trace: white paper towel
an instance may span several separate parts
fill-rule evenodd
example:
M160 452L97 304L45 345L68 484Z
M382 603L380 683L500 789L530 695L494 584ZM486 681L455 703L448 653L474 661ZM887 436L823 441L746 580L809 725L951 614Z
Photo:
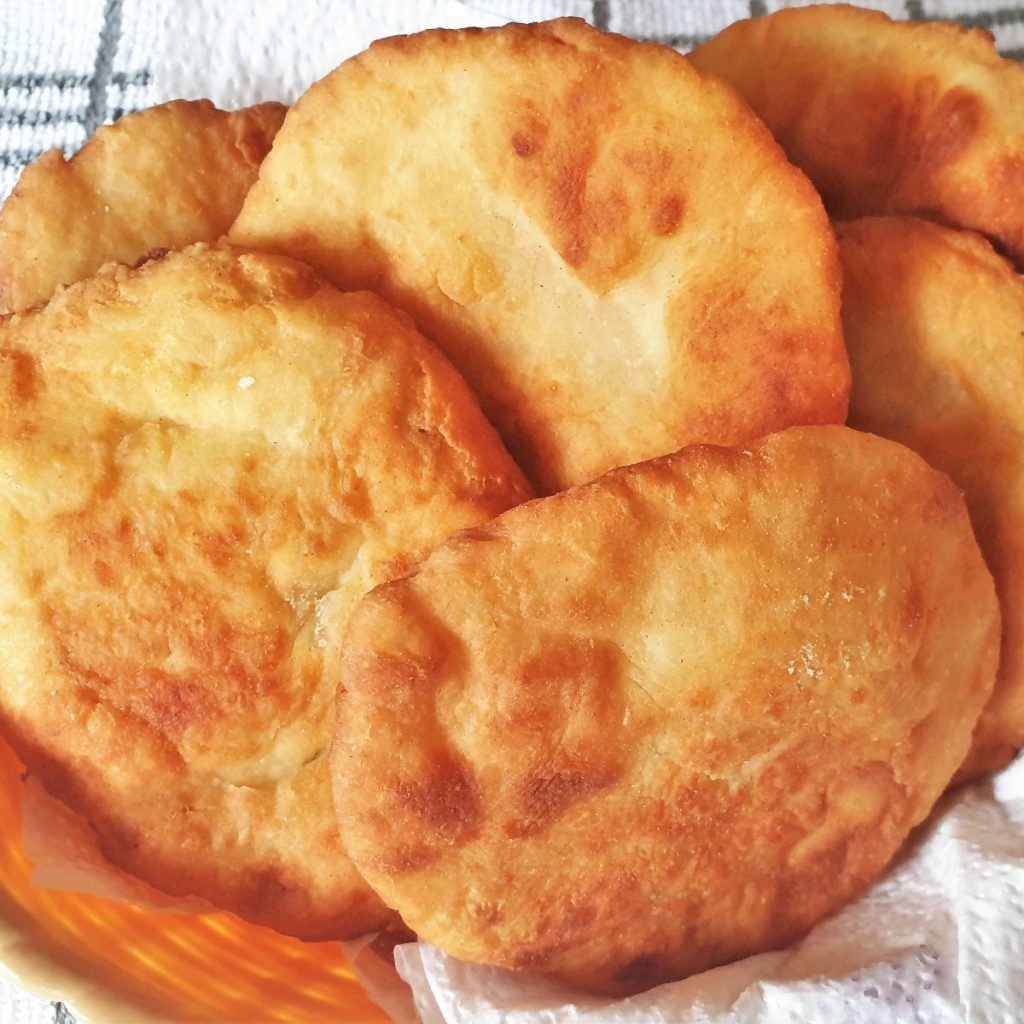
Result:
M1016 1024L1024 1020L1024 756L995 778L963 789L944 799L885 877L863 897L817 927L794 949L758 955L622 1001L582 996L556 984L497 969L466 965L423 942L396 949L396 967L411 986L424 1024L853 1024L890 1022L894 1024Z
M210 98L221 107L234 108L266 100L294 101L309 85L378 38L441 26L453 28L496 25L508 21L535 21L564 16L579 16L611 30L668 43L685 51L737 19L814 0L553 0L333 0L263 0L258 4L238 4L200 0L160 0L163 16L158 46L147 62L152 75L149 103L175 98ZM1013 15L1014 7L998 7L995 0L860 0L861 5L877 8L895 17L958 17L994 30L1001 49L1015 52L1024 42L1024 20ZM153 7L153 0L133 0L146 6Z
M163 45L150 63L154 102L175 98L208 98L221 107L231 109L266 100L294 101L306 88L349 57L361 52L376 38L441 26L456 28L499 24L506 20L479 9L474 10L454 0L410 0L406 3L336 2L329 0L263 0L257 8L241 4L210 5L199 19L188 3L168 4L162 35Z

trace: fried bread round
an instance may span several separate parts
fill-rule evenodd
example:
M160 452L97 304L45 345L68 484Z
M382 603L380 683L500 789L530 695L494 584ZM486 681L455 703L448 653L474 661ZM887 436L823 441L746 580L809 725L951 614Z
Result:
M956 486L905 447L842 427L792 428L741 449L700 446L609 474L592 484L524 505L441 546L412 576L378 587L355 608L343 643L337 727L332 755L335 796L350 856L381 895L422 938L466 960L537 972L606 993L637 990L792 940L874 880L962 762L978 715L992 688L998 653L999 613L994 590Z
M287 110L281 103L266 103L239 111L222 111L206 100L178 100L124 116L112 125L103 127L68 161L59 149L48 151L27 167L0 211L0 312L18 311L48 300L58 288L90 276L109 260L133 264L155 248L177 249L199 241L214 242L224 235L237 215Z
M410 313L464 374L520 464L545 492L592 479L605 470L699 441L730 443L799 422L840 422L845 416L849 372L838 319L839 276L831 234L818 196L730 89L701 76L670 48L633 41L566 19L544 24L422 34L379 41L313 86L292 108L229 236L237 243L305 259L342 287L370 287Z
M1024 280L982 238L914 218L867 218L836 225L845 274L843 320L854 372L850 424L898 440L921 454L930 464L947 472L964 491L976 535L993 575L1003 610L1002 654L995 690L981 717L969 756L957 776L960 782L1005 765L1024 743L1024 342Z
M914 214L987 234L1020 266L1024 266L1024 207L1019 199L1024 189L1024 69L1016 62L998 57L990 32L948 24L895 22L884 13L838 4L780 10L767 16L735 23L688 55L696 67L720 76L735 86L782 144L791 160L809 174L834 216L849 218L885 213Z
M344 856L332 803L326 753L333 728L334 670L342 626L355 601L375 584L403 572L453 531L479 523L528 496L526 485L460 377L403 316L369 293L342 295L306 267L287 259L198 246L134 269L114 265L58 294L47 306L9 318L0 331L0 538L0 732L51 792L89 819L109 860L168 893L197 895L248 919L306 938L342 937L380 925L391 917Z

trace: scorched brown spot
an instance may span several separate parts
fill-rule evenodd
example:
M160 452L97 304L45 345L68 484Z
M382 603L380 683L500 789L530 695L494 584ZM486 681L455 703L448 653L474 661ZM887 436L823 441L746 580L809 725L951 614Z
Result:
M682 197L678 195L670 195L660 202L654 211L651 218L652 228L655 234L661 237L667 237L676 233L681 224L684 210L684 203Z
M601 295L645 260L651 245L678 232L686 205L671 153L658 139L659 126L640 132L619 132L626 140L600 144L601 133L623 116L609 69L595 66L556 96L508 100L517 113L502 126L501 152L510 150L520 159L502 162L498 175L511 177L512 192L548 238L553 249L589 288ZM570 116L543 118L538 111L556 107Z
M523 838L539 834L560 817L575 803L607 788L614 783L615 777L609 774L599 774L584 768L558 771L551 774L528 777L521 787L519 804L521 816L506 825L506 834L511 838Z
M513 123L510 134L512 148L518 156L525 158L530 157L541 152L545 145L549 132L549 128L547 123L532 106L528 105L519 111Z
M549 756L555 752L548 746L560 738L563 756L575 756L588 765L602 764L615 753L604 740L621 720L623 699L621 654L615 646L603 641L569 637L547 638L540 651L523 663L510 681L510 688L501 688L496 694L502 714L503 726L521 728L534 736Z
M587 173L587 153L574 151L563 158L556 167L553 177L551 196L553 219L558 229L561 240L560 252L566 262L574 267L579 267L586 259L589 251L592 232L590 223L596 211L589 209L585 192Z
M348 688L390 703L418 700L426 692L436 685L438 674L449 654L449 638L430 628L429 621L425 620L406 591L386 583L377 593L388 595L389 601L382 609L370 606L357 611L350 622L350 632L353 637L359 636L360 632L372 629L387 639L377 649L367 650L357 643L351 643L345 653L342 666L342 678Z
M429 777L421 781L400 783L396 792L397 802L439 837L450 841L458 838L476 825L479 819L479 803L476 784L470 772L449 754L441 754Z
M535 144L531 139L521 133L516 132L512 138L512 147L518 156L525 158L533 155L535 151Z
M246 532L240 523L226 524L222 529L207 532L199 538L201 551L203 555L210 565L217 569L224 569L246 548Z
M346 662L345 683L354 689L357 685L360 692L391 696L410 695L419 690L432 679L432 666L410 657L381 652L375 653L364 661L355 655L348 657Z
M14 349L0 350L0 371L9 394L18 402L25 403L32 401L35 397L37 389L37 377L35 361L27 353Z

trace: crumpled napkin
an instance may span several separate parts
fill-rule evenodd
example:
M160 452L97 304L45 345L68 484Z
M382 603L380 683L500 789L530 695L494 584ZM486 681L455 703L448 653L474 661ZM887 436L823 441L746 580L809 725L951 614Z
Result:
M427 943L401 945L395 953L397 971L411 987L423 1024L777 1024L948 1024L1013 1024L1024 1019L1024 755L1001 774L946 796L881 881L861 898L815 928L806 939L791 949L757 955L621 1001L583 995L547 980L462 963Z

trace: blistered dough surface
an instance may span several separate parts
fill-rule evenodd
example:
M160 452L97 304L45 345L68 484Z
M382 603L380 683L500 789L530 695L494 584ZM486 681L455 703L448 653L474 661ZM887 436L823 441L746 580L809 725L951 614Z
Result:
M339 843L327 769L339 633L353 604L369 587L405 570L451 533L483 521L528 496L524 482L455 372L403 317L371 294L340 295L307 267L279 258L197 246L134 270L114 265L58 295L46 308L8 319L0 336L0 727L31 771L92 823L108 858L171 894L196 894L252 920L309 938L355 934L390 917L349 863Z
M841 427L795 428L743 448L698 447L607 475L591 485L522 506L441 546L413 576L378 587L356 607L343 644L333 779L348 850L367 878L422 938L463 959L546 973L603 992L634 991L792 940L872 882L951 779L992 686L998 652L999 616L994 590L956 487L904 447Z

